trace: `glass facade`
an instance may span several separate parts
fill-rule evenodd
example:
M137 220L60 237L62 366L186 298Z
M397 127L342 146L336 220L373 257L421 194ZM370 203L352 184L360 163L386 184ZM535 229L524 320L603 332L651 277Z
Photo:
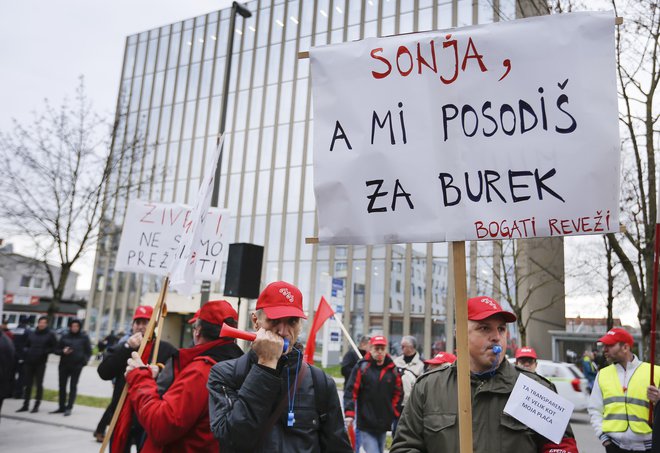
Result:
M247 20L237 15L232 56L224 152L220 182L220 205L229 208L237 223L234 241L264 245L262 284L281 279L293 282L301 288L310 314L319 299L329 291L324 282L330 277L342 279L346 288L344 320L349 319L353 335L382 331L397 345L401 335L414 334L427 352L435 341L444 340L447 287L447 244L407 244L387 246L322 246L305 244L305 238L317 236L317 224L313 189L310 60L298 58L298 53L314 46L372 37L483 23L515 16L514 0L290 0L264 0L245 3L253 16ZM132 153L131 166L118 167L107 189L104 223L95 264L95 286L90 297L91 331L98 335L110 330L126 328L133 308L144 294L159 291L160 278L112 271L128 198L135 197L157 201L193 203L200 182L209 171L219 129L231 9L226 9L129 36L126 41L113 144L114 152ZM119 181L133 181L129 191ZM214 288L224 288L223 281Z

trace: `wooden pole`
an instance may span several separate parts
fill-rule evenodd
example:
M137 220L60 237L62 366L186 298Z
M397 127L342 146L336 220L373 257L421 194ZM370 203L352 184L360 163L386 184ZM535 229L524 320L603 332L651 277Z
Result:
M458 382L459 444L460 453L473 453L471 395L468 340L467 329L468 324L467 301L466 274L465 242L452 242L453 259L456 325L456 338Z
M148 324L137 354L141 357L149 341L152 339L161 308L165 300L169 283L169 277L165 277L162 286L160 294L151 317ZM100 448L100 453L103 453L108 445L127 396L127 384L125 384L119 400L115 409L108 431Z
M159 331L155 341L154 346L152 357L152 365L158 365L158 360L157 360L159 349L160 344L163 334L164 326L162 321L167 315L167 306L165 302L161 306L161 310L158 318L157 325L159 327Z
M359 349L355 343L354 342L349 333L345 327L342 322L335 317L334 319L338 324L349 342L349 343L356 353L361 360L363 357Z

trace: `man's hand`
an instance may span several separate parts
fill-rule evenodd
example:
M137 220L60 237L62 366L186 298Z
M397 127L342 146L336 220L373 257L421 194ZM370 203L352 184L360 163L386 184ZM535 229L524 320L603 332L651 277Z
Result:
M354 418L352 417L345 417L344 422L345 422L345 426L348 430L353 424Z
M151 372L154 379L156 378L160 370L158 366L154 365L146 366L142 361L138 353L134 351L131 356L127 361L127 367L125 372L125 376L135 369L144 369L148 368Z
M656 404L660 398L660 389L654 386L650 385L647 388L647 396L650 401L654 404Z
M138 349L142 341L143 335L141 332L136 332L138 333L133 334L127 341L128 346L132 349Z
M273 332L260 328L256 334L256 338L252 344L252 348L258 356L258 364L266 366L275 369L278 361L282 354L284 341L282 337Z
M68 355L72 353L73 352L73 348L67 346L65 347L64 347L62 352L63 352L64 355Z

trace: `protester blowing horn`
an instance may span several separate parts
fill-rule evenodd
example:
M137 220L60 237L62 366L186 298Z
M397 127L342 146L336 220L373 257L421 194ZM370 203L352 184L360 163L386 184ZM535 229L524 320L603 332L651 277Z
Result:
M223 323L220 333L220 337L227 337L246 340L247 341L254 341L256 338L256 333L252 332L247 332L233 327ZM284 338L284 345L283 349L285 353L288 348L289 344L289 340L286 338Z

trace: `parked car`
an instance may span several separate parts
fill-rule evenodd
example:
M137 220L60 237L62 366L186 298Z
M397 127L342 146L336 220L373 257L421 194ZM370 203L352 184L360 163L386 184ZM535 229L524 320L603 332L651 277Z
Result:
M550 381L555 385L558 394L573 403L575 411L583 411L587 409L589 398L589 393L587 389L588 382L581 370L575 365L571 363L561 362L555 362L548 360L538 360L536 372ZM515 359L510 359L511 363L515 363Z

